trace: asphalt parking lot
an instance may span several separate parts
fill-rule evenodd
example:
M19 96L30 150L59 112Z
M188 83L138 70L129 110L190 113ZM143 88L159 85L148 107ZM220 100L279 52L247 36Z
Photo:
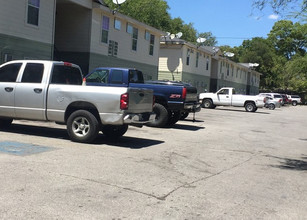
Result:
M109 141L101 134L93 145L70 142L65 127L49 123L22 121L14 121L11 128L0 132L0 219L7 219L307 219L307 106L291 106L274 110L260 109L255 113L246 113L243 108L230 108L204 109L196 115L196 122L192 122L192 115L183 121L178 122L173 128L160 129L147 127L139 128L130 127L124 137L115 141Z

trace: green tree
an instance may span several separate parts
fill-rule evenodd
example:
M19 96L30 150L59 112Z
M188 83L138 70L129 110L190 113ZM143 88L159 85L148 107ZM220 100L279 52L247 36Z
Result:
M168 29L165 30L165 31L175 34L179 32L182 32L183 34L181 38L182 39L183 39L190 42L196 42L196 34L197 32L192 23L186 24L184 22L180 17L176 17L178 18L175 18L170 21L170 25Z
M166 1L164 0L128 0L120 6L119 11L120 12L135 19L161 30L166 30L170 25L171 18L168 12L169 7ZM117 6L111 1L113 0L104 0L105 4L111 8L111 9L115 9Z
M286 73L284 77L285 81L285 88L289 90L295 91L298 93L306 93L307 91L307 55L303 56L305 57L297 57L290 61L286 64Z
M307 24L303 24L297 23L293 24L293 22L288 20L282 20L275 23L272 29L268 35L268 39L272 44L275 48L278 55L281 55L285 57L289 60L290 60L292 56L297 55L303 56L306 54L307 42Z
M298 17L302 19L302 20L306 20L307 8L307 0L253 0L253 7L258 9L262 11L265 7L270 7L273 9L275 13L289 15L293 17Z
M198 36L199 37L205 38L207 40L202 44L205 46L216 46L218 42L216 39L215 35L214 37L213 34L210 32L202 32L204 33L199 33Z

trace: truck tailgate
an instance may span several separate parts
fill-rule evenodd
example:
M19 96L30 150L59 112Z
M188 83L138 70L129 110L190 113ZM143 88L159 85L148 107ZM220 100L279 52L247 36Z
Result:
M197 102L198 100L198 96L196 87L188 86L186 86L187 91L186 98L186 102Z
M128 112L136 113L151 112L152 112L153 106L153 90L140 88L131 88L130 86L128 90L129 94L129 103Z

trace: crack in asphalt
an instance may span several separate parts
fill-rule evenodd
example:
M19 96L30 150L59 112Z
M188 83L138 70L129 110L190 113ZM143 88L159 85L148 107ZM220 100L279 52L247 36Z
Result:
M185 183L175 188L166 194L162 196L157 196L153 194L140 191L127 187L117 186L119 185L112 184L105 182L92 179L79 177L71 175L63 174L61 174L59 175L69 177L81 180L88 181L95 183L113 187L124 190L140 194L148 196L154 198L158 200L162 200L163 201L167 199L167 197L168 197L178 190L182 188L196 188L192 186L192 185L199 182L204 181L222 174L228 171L236 168L250 161L253 157L253 156L246 160L231 167L227 169L221 170L222 171L216 173L209 176L203 177L190 182Z

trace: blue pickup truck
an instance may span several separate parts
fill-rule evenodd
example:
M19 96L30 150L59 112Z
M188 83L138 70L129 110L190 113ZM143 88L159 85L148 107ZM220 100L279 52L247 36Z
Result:
M100 86L114 86L123 87L146 88L154 91L155 103L153 107L153 110L156 115L156 119L152 122L148 123L149 126L156 127L163 127L173 125L182 117L186 117L191 112L195 113L201 110L198 100L197 89L189 84L179 82L161 81L156 81L144 82L143 73L136 69L128 68L100 67L95 69L85 77L86 83L87 85Z

